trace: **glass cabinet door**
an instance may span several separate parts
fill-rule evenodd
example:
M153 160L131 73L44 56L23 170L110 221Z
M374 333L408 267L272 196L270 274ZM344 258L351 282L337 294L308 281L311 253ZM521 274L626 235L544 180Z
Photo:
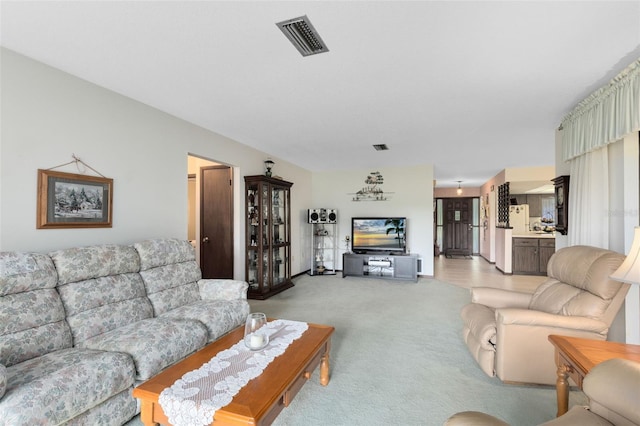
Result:
M260 246L259 242L260 234L260 211L259 184L252 183L247 185L246 189L247 193L246 206L247 213L246 226L246 245L247 249L246 258L247 266L246 279L251 290L259 291L260 275L259 268L260 266L258 261Z

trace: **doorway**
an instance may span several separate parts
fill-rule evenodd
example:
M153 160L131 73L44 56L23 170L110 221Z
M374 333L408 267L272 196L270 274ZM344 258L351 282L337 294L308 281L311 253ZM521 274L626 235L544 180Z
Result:
M189 154L188 159L189 210L188 227L189 238L196 249L196 255L204 278L234 278L234 200L233 169L229 166L196 157Z
M446 257L461 256L470 256L479 253L479 198L444 198L437 200L436 206L437 212L437 220L436 225L442 229L436 233L441 239L440 243L441 251Z

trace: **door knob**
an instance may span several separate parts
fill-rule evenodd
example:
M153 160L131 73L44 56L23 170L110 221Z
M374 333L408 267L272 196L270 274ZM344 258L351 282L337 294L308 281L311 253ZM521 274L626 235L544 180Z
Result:
M209 237L205 236L202 240L203 243L208 243L209 241Z

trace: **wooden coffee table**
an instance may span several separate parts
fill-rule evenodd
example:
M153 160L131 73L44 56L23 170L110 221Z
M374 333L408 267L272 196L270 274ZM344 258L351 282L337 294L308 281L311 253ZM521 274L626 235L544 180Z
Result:
M214 416L215 426L234 425L269 425L283 409L287 407L318 365L320 365L320 383L325 387L329 381L329 362L330 340L335 327L308 323L309 328L280 355L271 362L260 376L248 382L233 399L231 403L217 411ZM141 420L145 425L170 424L158 401L160 393L188 372L199 368L221 351L229 348L242 339L244 334L244 326L241 326L178 363L170 367L133 390L133 396L141 400Z

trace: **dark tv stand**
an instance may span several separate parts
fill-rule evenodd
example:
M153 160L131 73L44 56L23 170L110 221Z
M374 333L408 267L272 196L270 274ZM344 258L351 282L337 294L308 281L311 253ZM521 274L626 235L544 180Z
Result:
M343 256L343 270L342 274L343 278L350 276L354 276L412 281L417 282L417 272L418 256L414 254L412 255L404 255L380 253L366 253L362 254L354 253L345 253Z

